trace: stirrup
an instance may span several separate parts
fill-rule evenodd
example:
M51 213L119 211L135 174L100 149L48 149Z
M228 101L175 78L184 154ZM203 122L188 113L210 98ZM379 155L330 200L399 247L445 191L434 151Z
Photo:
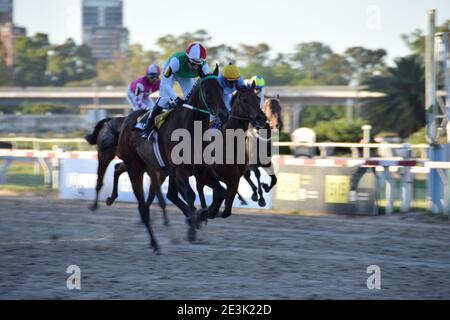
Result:
M147 127L146 123L142 122L138 122L138 124L137 122L134 128L141 130L145 130Z

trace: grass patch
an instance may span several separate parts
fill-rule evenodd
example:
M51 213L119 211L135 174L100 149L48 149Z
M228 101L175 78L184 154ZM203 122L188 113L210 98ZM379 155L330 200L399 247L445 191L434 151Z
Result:
M48 186L44 184L44 176L41 169L41 174L34 174L34 164L30 162L25 162L13 161L8 171L7 178L7 184L0 185L0 190L3 190L21 194L24 193L50 194L56 192L55 190L51 190ZM0 167L4 166L3 165L3 161L0 161Z

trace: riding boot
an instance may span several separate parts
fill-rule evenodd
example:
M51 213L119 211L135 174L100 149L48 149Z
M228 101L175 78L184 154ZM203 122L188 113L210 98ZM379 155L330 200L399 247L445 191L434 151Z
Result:
M155 120L156 116L160 114L163 110L164 109L157 105L156 105L152 111L150 117L148 117L147 121L146 126L141 137L145 139L148 139L152 137L154 129L156 129L155 122Z

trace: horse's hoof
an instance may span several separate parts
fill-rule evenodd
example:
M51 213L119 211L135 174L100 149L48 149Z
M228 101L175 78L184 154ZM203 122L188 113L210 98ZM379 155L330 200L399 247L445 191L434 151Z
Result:
M258 200L258 195L255 193L254 193L251 198L253 200L251 201L257 202Z
M197 220L199 221L203 221L207 220L209 216L209 212L208 209L207 209L202 208L197 211Z
M231 216L232 212L230 211L228 212L222 212L220 216L220 217L225 219Z
M169 220L165 219L167 220L164 220L164 223L163 223L165 227L169 228L171 226Z
M109 206L111 206L114 202L116 200L112 199L114 198L108 197L106 201L106 205Z
M258 202L258 204L260 207L264 207L266 206L266 202L264 198L260 198Z
M89 206L89 209L93 212L97 210L98 208L98 204L96 203L92 204Z
M196 239L196 230L192 225L188 230L188 241L190 242L194 242Z
M247 206L248 204L245 200L241 200L241 205Z
M264 183L261 184L263 189L267 194L270 190L270 188L268 184Z

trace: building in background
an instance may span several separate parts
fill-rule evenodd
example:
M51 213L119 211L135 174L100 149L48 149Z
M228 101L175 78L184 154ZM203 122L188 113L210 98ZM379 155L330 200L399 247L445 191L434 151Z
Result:
M118 54L125 53L128 47L129 39L128 29L123 26L123 0L82 0L82 27L83 43L90 47L95 57L99 59L112 61Z
M13 0L0 0L0 25L1 25L14 22L13 21Z
M26 29L22 27L15 25L13 21L13 0L0 0L0 41L1 45L5 48L6 54L6 65L11 66L14 64L14 45L15 41L21 37L26 36Z

